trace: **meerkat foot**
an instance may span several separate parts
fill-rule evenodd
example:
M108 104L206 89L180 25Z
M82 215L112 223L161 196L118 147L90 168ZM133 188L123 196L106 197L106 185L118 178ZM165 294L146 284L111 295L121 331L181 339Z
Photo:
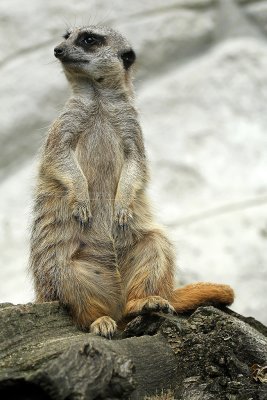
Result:
M82 227L91 227L92 222L92 218L90 210L90 205L89 201L78 201L80 202L75 202L73 207L73 211L72 213L75 219L79 222Z
M144 314L152 312L162 312L168 314L173 314L175 311L172 305L165 299L159 296L149 296L149 297L141 299L129 301L126 305L125 315L133 315Z
M116 322L110 317L108 316L104 316L100 317L91 324L90 329L90 333L101 336L106 338L111 339L115 332L116 332L117 326Z

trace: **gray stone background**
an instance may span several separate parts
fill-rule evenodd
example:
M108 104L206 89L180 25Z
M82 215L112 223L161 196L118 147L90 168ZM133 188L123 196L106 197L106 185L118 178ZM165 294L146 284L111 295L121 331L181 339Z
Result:
M68 95L67 83L58 63L53 57L53 50L67 26L100 23L115 27L129 38L138 55L136 82L137 102L151 166L152 179L150 190L158 220L164 224L177 248L180 283L203 280L230 283L236 291L235 310L267 322L267 251L267 178L266 174L267 152L267 1L197 0L110 1L106 0L0 0L0 93L1 97L0 142L0 301L25 302L34 299L27 271L31 196L34 180L37 150L51 122L60 110Z

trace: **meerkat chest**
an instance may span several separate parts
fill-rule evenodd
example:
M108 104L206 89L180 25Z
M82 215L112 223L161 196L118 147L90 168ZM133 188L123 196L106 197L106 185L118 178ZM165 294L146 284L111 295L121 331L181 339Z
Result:
M122 138L117 129L108 121L103 120L99 121L95 121L87 126L80 138L76 151L77 158L80 165L88 180L89 181L95 180L101 178L101 180L111 178L115 180L119 178L124 159L122 140Z

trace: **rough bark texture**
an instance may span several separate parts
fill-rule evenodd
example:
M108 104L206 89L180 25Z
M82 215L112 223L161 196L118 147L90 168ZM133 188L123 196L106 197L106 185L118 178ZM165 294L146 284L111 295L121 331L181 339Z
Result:
M267 328L253 319L240 316L229 310L221 310L211 307L201 307L191 315L175 316L167 316L160 314L138 317L129 323L125 331L119 334L111 341L80 331L74 326L67 312L57 302L53 303L20 305L2 304L0 311L0 399L12 398L29 400L68 399L143 399L147 396L169 392L168 399L195 400L227 399L232 400L267 400Z

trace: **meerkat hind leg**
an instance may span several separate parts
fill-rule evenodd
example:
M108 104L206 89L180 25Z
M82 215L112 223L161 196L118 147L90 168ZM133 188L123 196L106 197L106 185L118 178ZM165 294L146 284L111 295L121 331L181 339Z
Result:
M173 313L174 309L169 301L172 297L173 285L173 273L174 257L171 245L163 233L158 228L145 233L141 239L131 248L129 248L127 253L123 252L123 260L119 261L119 265L121 265L121 275L126 294L126 305L124 315L133 315L142 314L150 312L156 312Z
M88 330L92 333L98 335L108 338L111 338L115 332L117 327L115 320L119 320L122 314L123 304L121 297L120 286L120 281L116 274L109 273L101 275L96 273L96 266L93 271L86 271L86 276L76 276L70 280L70 289L65 291L62 302L69 306L74 320L78 326L84 330ZM79 293L79 302L77 302L77 293ZM100 282L99 276L103 278L103 282Z
M123 311L123 306L120 275L117 267L115 253L114 254L112 243L107 242L99 243L95 241L94 242L83 245L72 254L72 259L62 275L61 302L69 306L73 317L78 326L95 334L110 338L114 333L116 329L116 321L120 319ZM101 244L101 251L98 249Z

